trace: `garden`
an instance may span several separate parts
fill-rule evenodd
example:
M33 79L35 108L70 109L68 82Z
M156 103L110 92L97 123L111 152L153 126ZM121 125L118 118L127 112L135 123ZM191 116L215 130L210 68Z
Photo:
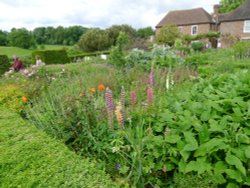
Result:
M250 75L249 44L245 42L240 42L230 49L209 49L198 51L194 48L189 51L185 49L155 45L149 50L143 50L135 49L127 52L123 51L123 36L111 50L107 60L103 60L95 56L86 61L71 63L60 61L35 68L27 68L35 73L29 76L19 72L0 77L0 187L130 187L147 188L168 187L177 188L192 187L207 188L218 187L233 188L250 187ZM8 61L2 57L2 62ZM42 56L47 54L38 54Z

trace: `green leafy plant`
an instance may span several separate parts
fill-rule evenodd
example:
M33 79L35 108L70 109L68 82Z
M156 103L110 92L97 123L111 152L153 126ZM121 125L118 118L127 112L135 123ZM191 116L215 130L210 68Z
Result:
M170 151L175 151L178 155L169 153L168 162L175 165L179 172L184 173L196 172L198 174L211 173L215 175L216 179L216 183L229 186L233 185L239 187L245 185L249 185L248 173L249 165L248 146L250 142L249 127L249 109L250 105L249 86L249 72L245 71L237 74L225 74L220 76L216 76L193 86L193 89L187 92L183 91L168 98L166 109L160 116L161 118L159 126L162 126L161 129L168 129L169 133L165 138L167 143L166 147ZM156 127L152 128L156 131Z

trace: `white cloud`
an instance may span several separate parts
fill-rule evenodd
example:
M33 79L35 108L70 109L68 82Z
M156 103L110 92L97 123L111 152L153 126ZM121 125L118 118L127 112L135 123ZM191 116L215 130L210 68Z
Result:
M76 25L80 25L90 27L100 27L105 28L115 24L128 24L136 28L150 26L154 27L163 17L169 10L186 9L198 7L203 7L210 13L212 12L213 4L219 3L219 0L199 0L201 1L193 0L188 1L180 0L179 1L173 0L125 0L49 0L51 1L43 0L17 0L13 1L7 0L0 0L0 29L5 30L9 30L14 27L18 28L23 27L30 29L34 29L35 27L46 26L53 26L55 27L59 25L65 26Z

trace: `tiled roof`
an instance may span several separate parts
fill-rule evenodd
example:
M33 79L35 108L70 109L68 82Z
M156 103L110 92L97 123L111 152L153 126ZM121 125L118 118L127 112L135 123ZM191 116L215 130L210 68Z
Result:
M208 13L202 8L194 8L196 9L182 10L171 11L157 24L156 28L161 27L167 24L174 24L178 26L183 25L201 24L210 23L214 23L211 15Z
M250 19L250 0L246 0L246 2L242 5L233 11L229 13L224 14L220 14L219 17L219 22L225 22L232 21L243 20Z

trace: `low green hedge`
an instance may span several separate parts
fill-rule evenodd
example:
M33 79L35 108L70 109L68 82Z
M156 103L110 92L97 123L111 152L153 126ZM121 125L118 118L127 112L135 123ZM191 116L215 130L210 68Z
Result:
M108 55L111 53L108 51L103 51L101 52L89 52L78 54L73 55L69 55L69 58L71 62L72 62L78 59L79 58L90 57L94 57L102 55L103 54Z
M66 50L62 49L63 50L48 50L34 51L32 54L32 58L34 63L35 62L35 58L36 56L40 56L42 61L46 63L47 64L65 64L70 62L69 58L68 58Z
M72 188L79 187L90 188L109 187L116 187L104 172L96 168L96 164L87 159L83 159L67 149L67 147L38 130L17 115L2 108L0 110L0 188L11 187L54 187L52 188L61 187L68 187Z
M7 71L8 71L11 65L9 62L9 60L7 56L8 55L0 55L0 76L6 72Z

